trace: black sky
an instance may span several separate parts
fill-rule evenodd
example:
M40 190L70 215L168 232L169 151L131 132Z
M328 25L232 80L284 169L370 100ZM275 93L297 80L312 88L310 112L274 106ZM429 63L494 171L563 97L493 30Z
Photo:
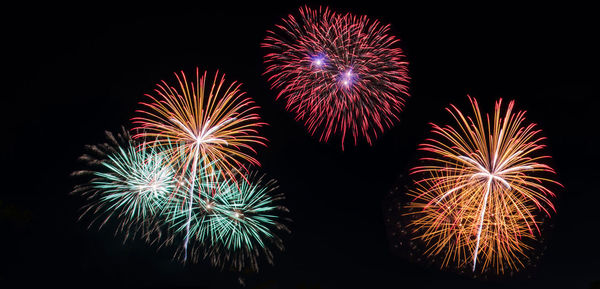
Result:
M290 212L292 234L285 236L286 251L276 254L274 267L263 263L260 274L244 275L247 288L598 288L600 280L600 194L597 183L600 178L599 98L598 21L592 7L574 5L529 5L501 2L487 6L459 4L446 5L377 2L373 1L325 3L337 11L368 15L391 25L410 61L411 96L398 124L382 136L372 147L363 143L342 152L337 143L323 144L312 138L275 97L262 74L262 50L259 45L268 29L306 2L237 4L219 0L208 5L197 0L194 4L167 4L124 7L117 5L43 5L23 4L3 11L2 21L5 76L2 97L2 188L0 194L0 288L64 286L83 288L240 288L235 274L219 271L203 263L186 267L171 261L167 252L156 252L139 241L122 244L109 230L87 230L85 223L76 222L83 199L68 194L77 180L68 175L82 166L76 160L85 145L102 142L104 130L117 131L121 125L131 127L130 119L140 100L161 80L172 80L174 71L192 72L194 68L224 71L229 79L241 81L244 89L261 107L260 113L270 125L262 131L269 140L268 147L259 149L257 157L265 173L278 180ZM543 234L544 246L534 268L511 277L489 280L464 276L406 258L392 249L395 242L385 226L390 192L416 162L416 147L427 135L429 122L449 121L444 109L450 102L468 110L467 94L478 98L484 109L490 111L496 98L516 99L517 108L528 110L527 117L541 126L559 179L565 187L556 201L557 210Z

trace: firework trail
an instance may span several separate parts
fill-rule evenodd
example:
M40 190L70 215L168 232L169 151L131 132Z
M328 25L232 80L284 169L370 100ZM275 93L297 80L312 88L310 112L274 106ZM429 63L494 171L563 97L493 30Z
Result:
M190 169L191 177L187 200L189 213L187 227L188 233L190 228L194 186L198 177L200 166L225 174L229 178L233 178L239 171L246 171L244 162L259 165L258 161L249 154L255 152L251 145L264 145L265 138L258 136L257 129L264 124L256 112L257 106L239 90L240 84L233 82L229 86L225 85L225 78L217 73L209 86L206 85L206 72L201 76L197 68L194 80L188 82L185 73L175 74L178 86L172 87L164 81L157 85L154 95L146 94L152 102L142 104L144 109L138 110L139 116L132 119L139 133L135 134L133 138L143 138L150 147L171 147L165 150L171 163L182 162L178 175L183 176ZM184 245L186 252L190 234L186 234ZM170 146L173 142L178 146ZM207 172L213 176L215 172ZM198 163L202 160L203 164Z
M100 228L104 226L107 221L113 218L119 221L116 232L124 232L126 241L130 234L134 237L139 233L147 242L154 242L155 234L161 235L161 223L157 220L163 204L172 193L175 186L175 170L167 164L160 151L155 148L149 148L132 140L127 131L123 129L122 133L115 135L107 131L106 135L108 142L97 145L91 145L87 146L89 152L79 158L88 165L87 169L74 172L73 175L78 176L82 175L91 177L90 181L84 184L76 186L73 192L85 196L89 202L84 208L80 219L89 214L96 215L90 224L91 227L96 221L100 221Z
M427 255L445 254L442 266L447 266L451 261L465 267L470 261L473 272L482 261L481 270L491 267L502 273L508 268L516 270L524 266L521 260L531 248L527 240L533 240L539 231L540 215L548 215L555 209L549 198L556 196L547 186L561 184L551 179L555 174L554 170L545 163L550 157L542 154L544 138L539 136L541 131L533 124L525 124L525 111L514 112L514 100L503 111L502 100L496 102L494 114L483 117L475 98L470 98L474 116L466 116L453 105L447 109L456 122L456 126L440 126L432 124L433 138L427 139L419 148L428 155L421 159L424 165L416 167L411 172L417 181L409 195L414 198L409 207L415 216L411 225L428 246Z
M358 138L364 138L371 145L378 135L398 121L398 115L401 111L408 96L408 64L402 51L397 45L399 40L390 34L390 26L368 18L351 14L340 14L325 8L316 10L306 7L300 9L299 17L291 15L283 19L283 24L270 31L261 46L270 51L265 55L266 72L271 88L279 91L277 98L283 97L286 101L286 108L295 114L297 120L302 120L310 133L319 136L319 140L327 142L334 134L341 135L342 149L347 134L351 134L356 146Z

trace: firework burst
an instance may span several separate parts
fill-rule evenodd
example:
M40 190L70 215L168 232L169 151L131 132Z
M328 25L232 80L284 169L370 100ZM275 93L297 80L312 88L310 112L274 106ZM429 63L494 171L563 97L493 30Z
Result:
M455 262L459 267L470 266L474 272L478 267L482 271L489 267L502 274L506 269L517 270L524 266L522 260L531 248L527 240L534 240L539 232L540 217L555 210L550 200L555 194L549 189L549 185L561 185L552 179L555 174L554 170L545 163L549 157L542 154L544 138L539 136L540 131L535 124L525 124L525 111L514 112L514 101L510 102L503 113L502 99L496 102L494 115L483 117L476 100L470 97L474 116L465 116L453 105L447 109L456 122L456 126L440 126L433 124L432 132L435 137L427 140L419 148L429 156L422 158L425 165L414 168L412 174L419 177L414 188L409 194L413 199L409 206L414 217L411 225L428 246L427 255L443 255L442 267Z
M265 55L266 73L273 89L279 90L277 98L282 97L286 99L286 109L296 114L296 119L304 121L306 127L312 135L319 135L320 141L327 141L335 134L341 135L342 149L347 134L351 134L356 146L358 138L364 138L370 144L386 129L392 126L396 122L408 95L408 64L401 49L397 47L399 40L390 34L390 26L362 16L335 13L327 8L315 10L307 8L300 8L300 18L291 15L283 19L283 25L276 25L277 29L268 32L262 46L270 51Z
M89 152L80 157L90 168L77 171L72 174L91 176L91 180L85 184L76 186L73 193L79 193L86 197L90 203L86 205L80 218L90 214L94 216L90 226L99 221L102 228L109 219L117 219L119 223L116 232L123 232L126 240L130 235L134 236L139 235L147 241L153 242L157 234L161 234L160 228L162 224L158 220L162 206L172 193L175 186L175 170L167 164L162 154L154 148L149 148L133 141L127 131L123 130L121 134L114 135L110 132L106 132L108 142L102 144L87 146Z
M187 195L177 196L166 206L167 217L174 232L188 235L190 240L190 259L196 263L200 258L208 258L213 265L222 268L227 266L239 271L247 268L257 272L259 256L264 256L271 264L273 256L270 247L275 246L278 250L283 248L281 239L276 235L276 231L282 230L287 231L286 227L280 223L278 213L287 211L286 208L277 204L284 196L280 194L272 194L278 188L272 180L266 181L261 177L253 175L241 177L238 181L228 181L210 182L208 177L204 185L196 184L195 188L208 191L216 190L215 194L207 193L194 194L194 199L190 225L188 230L189 211L182 204L186 201ZM176 255L182 256L186 261L186 252L179 250Z
M145 109L136 111L141 115L132 119L139 133L135 134L133 138L143 138L151 146L168 146L172 148L167 152L174 163L183 160L182 169L194 168L198 166L197 162L201 157L206 165L231 177L239 170L245 171L245 163L259 165L258 161L251 155L255 152L252 145L264 145L265 139L258 135L257 129L263 125L256 111L258 108L250 98L246 97L244 92L240 91L240 85L235 82L225 86L225 77L217 72L211 84L207 85L206 71L202 76L196 68L195 79L188 82L185 73L175 74L177 81L177 87L170 86L163 80L154 91L156 95L146 94L152 101L148 103L141 103ZM178 146L171 146L172 142Z

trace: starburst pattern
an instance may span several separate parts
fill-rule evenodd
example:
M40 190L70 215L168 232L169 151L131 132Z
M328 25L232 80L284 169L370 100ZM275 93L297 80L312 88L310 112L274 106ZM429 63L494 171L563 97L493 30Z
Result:
M152 233L162 234L159 230L161 226L157 220L163 204L172 193L175 187L175 170L167 164L162 154L155 148L149 148L132 140L128 132L124 130L116 136L110 132L106 132L108 142L97 145L87 146L89 152L80 157L88 165L87 169L74 172L73 175L81 175L90 176L91 180L85 184L76 186L73 193L79 193L85 196L89 202L85 207L81 216L92 215L93 219L90 226L99 221L101 227L112 218L119 223L116 232L123 232L126 240L130 235L134 236L138 234L148 241L152 241Z
M266 73L273 89L280 90L276 98L283 97L286 101L286 109L296 114L296 120L302 120L310 133L318 136L321 141L328 141L335 133L340 135L343 149L346 135L352 135L355 146L362 137L370 144L387 128L391 127L396 122L408 95L408 64L395 36L390 35L390 26L363 16L336 13L326 8L313 9L300 7L300 17L289 15L278 28L270 31L261 46L269 50L265 57Z
M283 198L283 194L273 194L277 188L273 180L266 181L262 178L251 175L242 177L237 181L221 181L211 183L205 180L203 185L198 184L194 187L203 190L216 190L216 193L194 194L194 200L191 212L191 222L188 230L186 226L190 217L189 212L182 204L187 199L185 195L175 197L167 206L168 218L174 231L189 236L191 251L191 260L196 262L201 258L207 258L216 266L222 268L227 266L239 271L245 269L258 270L258 260L262 256L271 263L273 258L271 247L283 249L282 240L277 236L276 231L287 231L286 227L281 224L279 214L288 210L277 203ZM177 255L183 255L185 260L185 252L179 251Z
M548 187L560 184L551 178L556 172L546 163L549 156L542 154L544 138L539 136L541 131L534 123L525 125L525 111L514 112L514 101L510 102L503 113L501 100L497 101L493 116L483 117L475 98L470 98L474 116L466 116L453 105L447 109L456 122L456 126L440 126L433 124L432 132L435 137L427 140L419 148L429 155L422 158L424 165L414 168L412 173L417 179L414 189L408 194L415 199L409 206L415 216L411 225L428 246L427 255L444 255L442 266L455 262L460 267L470 264L474 272L479 267L483 271L488 267L495 268L497 273L510 269L517 270L523 266L522 259L527 257L526 252L531 248L527 240L533 240L539 232L540 214L549 216L554 207L550 199L556 195Z
M157 85L154 95L146 94L152 101L147 103L143 102L144 109L138 110L139 116L133 118L133 123L137 125L136 129L139 133L135 134L133 138L143 138L149 146L171 146L172 143L176 143L168 153L173 162L183 161L181 168L185 169L198 167L197 163L200 158L216 170L231 176L235 175L237 170L245 171L247 164L260 165L252 155L255 151L252 145L264 145L265 139L258 135L257 129L264 124L256 112L258 108L250 98L246 97L244 92L240 91L240 84L235 82L225 85L225 77L217 72L208 86L206 72L202 76L196 68L195 79L189 82L184 73L175 74L177 81L176 87L170 85L164 81Z

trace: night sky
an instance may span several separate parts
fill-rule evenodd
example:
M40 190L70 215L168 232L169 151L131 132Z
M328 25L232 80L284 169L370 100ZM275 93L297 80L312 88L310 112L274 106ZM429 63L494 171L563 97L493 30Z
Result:
M141 5L137 7L22 4L2 12L3 65L2 114L0 219L0 287L155 288L241 288L238 276L251 288L600 288L600 194L597 183L600 178L599 96L598 21L593 8L581 6L529 6L501 2L488 6L447 4L442 6L367 1L323 3L337 11L364 14L392 25L410 64L410 97L398 123L371 146L363 142L342 151L338 142L321 143L288 113L264 77L262 41L270 28L305 4L315 7L322 3L235 4L217 0L209 6L196 0L194 5L182 4ZM184 266L171 260L169 250L157 251L140 241L122 243L110 228L87 230L87 223L77 221L84 198L68 194L81 179L70 177L70 173L84 166L76 158L84 152L84 145L104 142L104 130L118 131L122 125L129 127L138 102L161 80L173 81L173 72L183 70L190 75L197 66L202 70L226 72L227 79L243 82L242 89L259 104L261 117L270 124L260 132L269 140L267 147L257 149L263 172L277 180L286 198L292 234L283 235L286 251L276 253L274 266L264 263L258 275L216 270L206 263ZM496 98L515 99L517 108L527 110L527 119L540 125L560 182L565 186L555 201L557 212L546 223L533 267L508 277L475 278L407 257L407 248L394 248L398 241L387 224L394 201L389 192L406 184L407 171L417 163L417 145L428 136L430 122L443 123L451 120L443 109L452 102L469 112L468 94L478 98L484 111L491 111Z

